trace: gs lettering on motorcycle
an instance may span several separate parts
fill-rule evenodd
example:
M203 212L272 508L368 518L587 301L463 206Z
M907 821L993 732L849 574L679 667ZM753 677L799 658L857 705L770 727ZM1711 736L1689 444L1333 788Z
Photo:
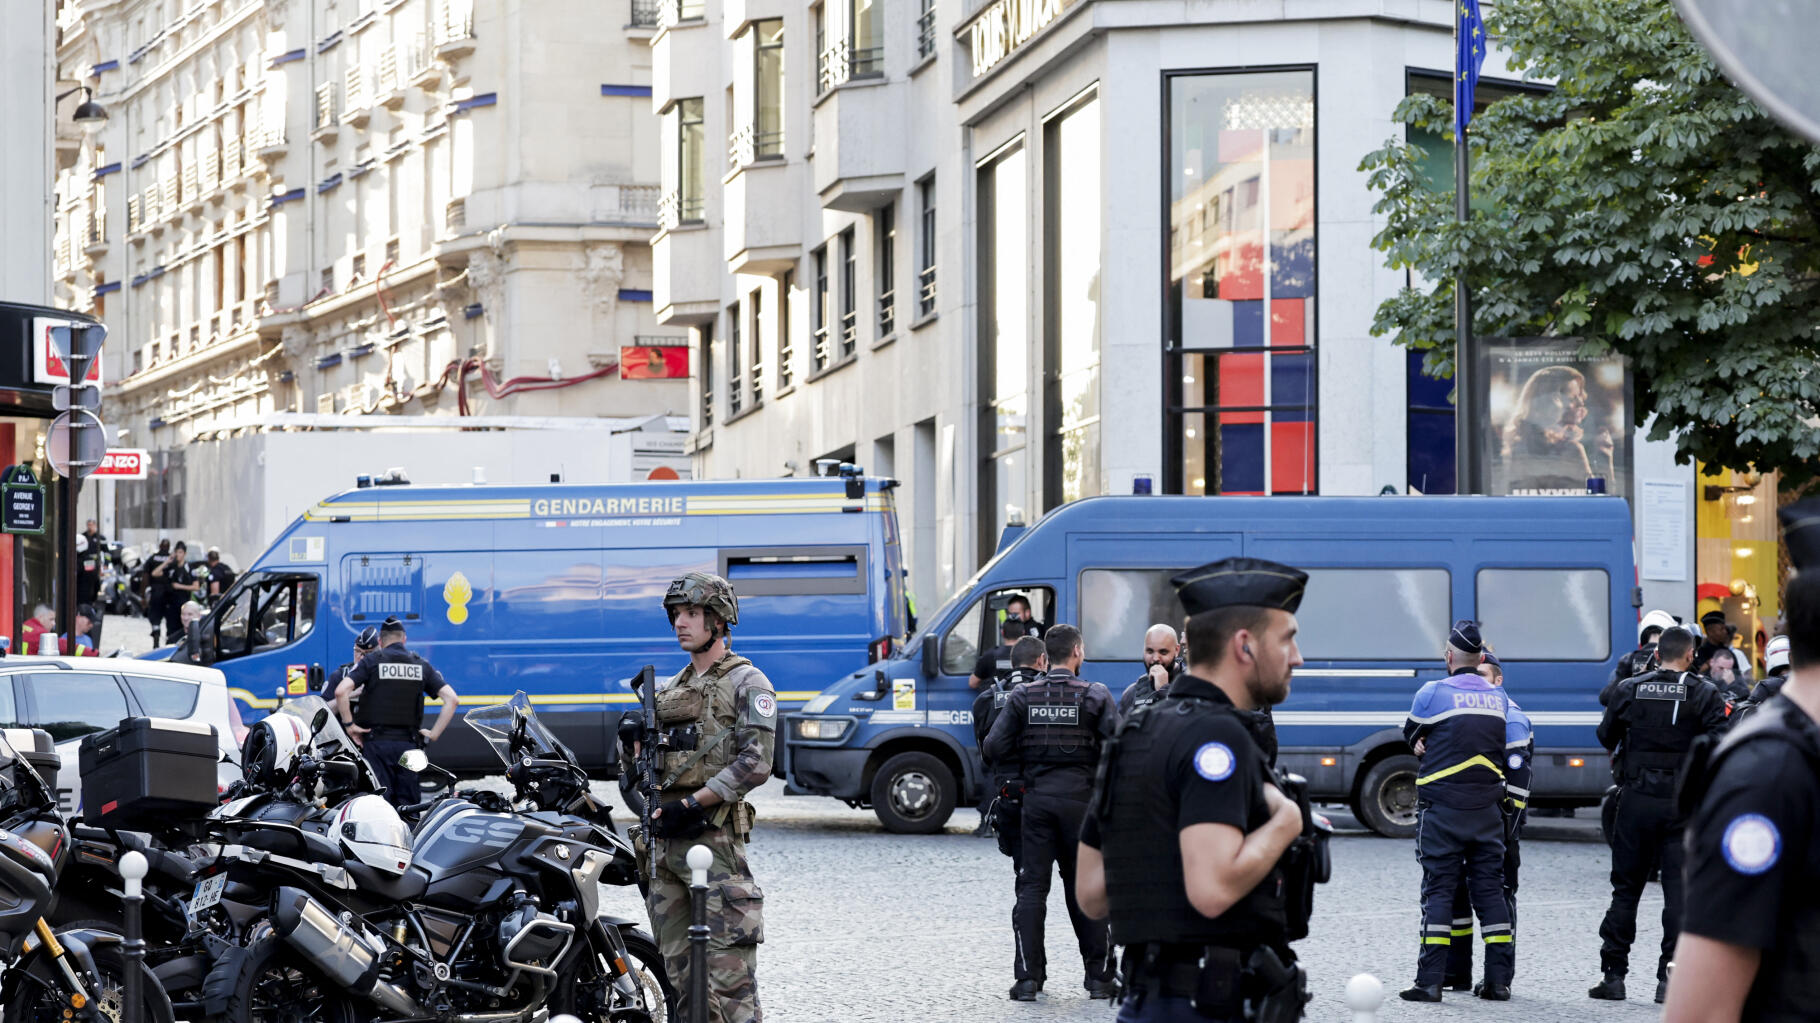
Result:
M433 878L490 863L496 860L500 851L510 847L524 835L525 824L511 816L470 811L455 815L445 820L419 842L416 858L419 863L432 868Z

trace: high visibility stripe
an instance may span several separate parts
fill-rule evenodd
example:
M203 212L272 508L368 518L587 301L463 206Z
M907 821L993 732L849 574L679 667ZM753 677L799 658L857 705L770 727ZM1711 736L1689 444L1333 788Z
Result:
M1513 799L1513 805L1518 809L1526 809L1526 801L1518 799Z
M1514 797L1521 798L1526 798L1531 794L1530 790L1511 785L1507 785L1507 792Z
M1484 936L1484 943L1488 944L1497 943L1511 943L1513 940L1513 936L1509 934L1493 934Z
M1468 927L1462 928L1456 928L1450 933L1455 937L1470 937L1474 931L1469 925Z
M1427 945L1434 945L1447 946L1451 944L1451 937L1434 937L1425 937L1423 943Z
M1483 925L1482 930L1487 933L1511 932L1511 924L1506 923L1504 924L1489 924Z
M1468 760L1437 771L1417 779L1418 786L1442 779L1476 766L1482 766L1492 771L1502 777L1502 771L1489 759L1483 755L1476 755Z

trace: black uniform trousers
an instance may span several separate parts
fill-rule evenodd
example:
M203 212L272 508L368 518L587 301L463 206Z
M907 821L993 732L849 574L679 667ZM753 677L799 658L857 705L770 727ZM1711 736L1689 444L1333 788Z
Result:
M1453 917L1446 974L1448 984L1470 984L1473 967L1473 918L1468 885L1464 870L1454 892ZM1513 813L1505 812L1505 846L1502 864L1502 884L1513 936L1517 923L1517 896L1520 861L1520 834L1526 819L1526 810L1519 809Z
M1627 785L1616 796L1617 809L1611 833L1613 897L1600 929L1602 972L1627 974L1630 948L1634 942L1639 901L1659 856L1664 902L1662 917L1663 936L1657 972L1658 980L1666 978L1680 929L1683 900L1684 822L1677 814L1673 796L1644 794Z
M417 803L422 799L418 772L406 770L398 762L404 752L421 747L420 739L403 729L389 728L376 728L366 736L361 750L384 788L384 795L395 808Z
M1464 880L1472 907L1480 921L1482 938L1486 945L1485 981L1508 987L1514 972L1514 938L1501 876L1505 850L1503 814L1495 803L1466 810L1427 803L1420 808L1416 852L1423 869L1422 899L1423 929L1415 983L1424 986L1444 984L1454 924L1454 893Z
M1044 942L1046 908L1053 872L1060 867L1067 910L1077 938L1088 981L1104 981L1113 978L1107 923L1088 918L1079 907L1075 893L1077 851L1083 821L1090 805L1091 793L1047 794L1031 789L1023 798L1021 855L1017 862L1013 924L1016 947L1015 979L1045 983L1047 963Z

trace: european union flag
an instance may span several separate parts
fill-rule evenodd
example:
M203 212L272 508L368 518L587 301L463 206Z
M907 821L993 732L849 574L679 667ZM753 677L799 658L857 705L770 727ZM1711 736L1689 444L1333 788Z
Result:
M1486 37L1478 0L1456 0L1456 37L1455 128L1457 136L1462 136L1473 115L1475 89L1486 54Z

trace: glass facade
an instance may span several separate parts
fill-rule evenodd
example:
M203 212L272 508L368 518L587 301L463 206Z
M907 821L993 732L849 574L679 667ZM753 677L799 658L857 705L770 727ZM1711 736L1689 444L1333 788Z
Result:
M1045 322L1048 332L1045 414L1045 508L1101 492L1100 424L1100 262L1102 223L1100 102L1095 95L1048 122L1045 131Z
M1028 443L1029 417L1029 267L1027 154L1021 142L981 167L978 173L981 337L979 379L982 385L980 516L982 550L992 550L1007 523L1030 521Z
M1193 494L1302 494L1316 490L1316 220L1314 103L1315 75L1311 69L1262 72L1176 74L1167 78L1168 308L1168 414L1165 427L1166 490Z

